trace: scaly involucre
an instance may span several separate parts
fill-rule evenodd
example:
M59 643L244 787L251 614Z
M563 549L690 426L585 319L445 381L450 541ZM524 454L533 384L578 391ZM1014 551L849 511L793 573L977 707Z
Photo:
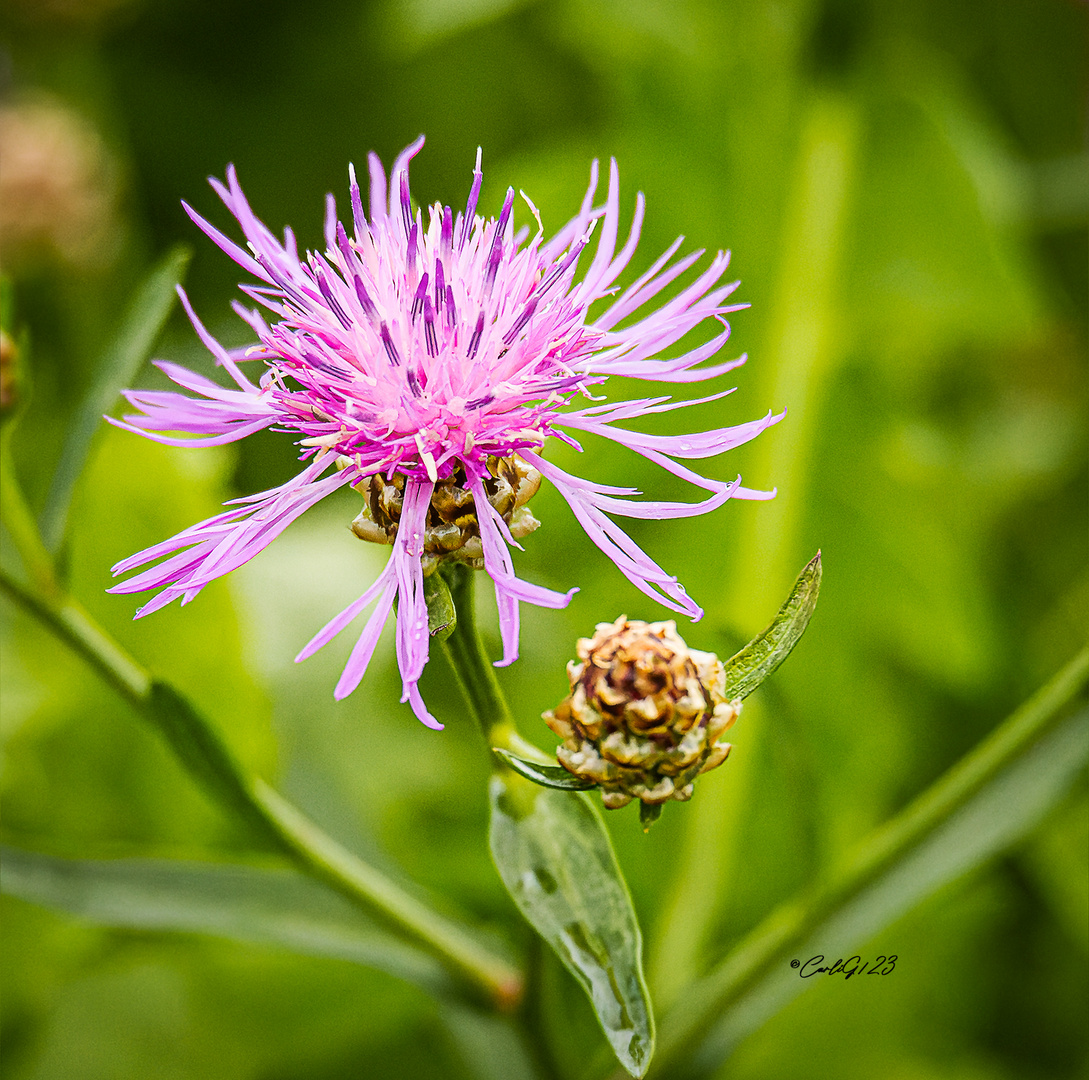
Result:
M745 306L724 304L738 283L720 285L729 257L720 251L700 275L654 311L636 314L700 258L700 250L672 262L681 238L622 291L613 286L635 253L645 208L640 194L629 235L618 252L619 180L613 160L604 206L594 206L598 163L578 214L550 239L513 225L514 190L508 189L498 220L476 215L481 176L479 151L465 213L435 204L426 215L411 208L408 166L423 144L422 136L397 157L388 180L376 155L370 155L369 219L365 214L354 170L350 169L352 234L338 221L334 197L327 196L324 252L300 255L290 228L281 243L254 215L230 166L225 183L210 181L248 241L246 251L185 205L196 225L261 284L242 285L241 291L273 316L233 303L260 343L247 349L225 350L205 328L180 289L179 294L199 337L235 385L229 389L170 362L157 364L186 393L131 391L124 396L140 413L111 422L164 444L216 446L270 427L297 434L304 468L279 488L231 501L225 511L117 564L115 575L158 562L112 589L123 594L163 587L136 615L144 616L177 599L190 602L206 584L247 562L311 506L333 491L377 475L403 477L403 498L388 565L370 588L316 634L297 657L305 659L376 603L334 692L341 699L358 686L396 599L396 653L406 699L424 724L440 727L419 696L418 682L428 658L429 640L423 585L423 540L435 485L453 479L472 494L484 565L495 586L505 665L518 658L519 601L562 608L572 597L516 578L508 545L518 546L506 522L487 497L496 458L516 456L558 488L590 538L638 589L672 610L697 619L702 613L677 580L646 555L608 515L661 519L704 514L732 498L768 498L766 493L703 477L675 460L708 458L750 440L780 418L772 415L742 425L683 435L643 434L616 424L696 403L657 397L569 408L612 375L677 384L713 378L743 363L745 357L702 367L728 340L725 314ZM637 490L600 484L566 473L542 454L550 436L582 449L569 432L589 432L620 443L711 494L695 504L631 500ZM721 323L711 340L671 360L659 355L707 318ZM578 281L578 263L595 230L599 233L587 271ZM256 383L243 369L248 360L263 368ZM591 318L590 307L606 297L606 306Z

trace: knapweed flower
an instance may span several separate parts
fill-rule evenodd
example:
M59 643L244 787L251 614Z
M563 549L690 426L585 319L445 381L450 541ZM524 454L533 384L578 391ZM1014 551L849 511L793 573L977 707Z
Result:
M635 798L654 807L670 800L686 801L691 797L696 776L723 763L732 747L718 740L737 721L742 700L726 700L724 667L714 654L689 649L671 621L648 623L620 617L615 623L599 623L592 638L577 641L578 660L568 664L570 692L560 705L542 716L551 729L565 741L557 750L557 759L571 774L599 785L605 806L618 809Z
M639 195L630 233L618 252L619 180L614 160L604 205L595 206L597 164L578 214L547 241L534 206L526 199L538 229L514 229L514 189L508 189L498 219L479 216L480 153L464 214L437 204L424 213L411 207L408 164L424 143L422 137L398 155L388 179L376 155L370 155L369 218L350 168L351 234L338 219L333 195L326 197L325 251L300 253L290 228L281 242L256 218L231 167L225 184L210 181L248 241L246 251L186 206L196 224L258 282L240 287L260 308L233 305L258 338L251 348L227 351L211 336L178 290L197 333L235 385L229 389L170 362L157 365L187 393L131 391L124 396L140 412L114 424L170 445L221 445L269 427L296 435L304 468L283 486L231 502L226 511L117 564L115 574L162 560L112 590L127 593L163 587L136 615L193 599L206 584L250 560L308 508L340 487L353 486L366 498L356 533L393 544L388 565L371 587L315 635L297 659L309 657L375 602L334 692L341 699L358 686L396 599L396 653L406 699L423 722L437 728L417 689L430 649L423 579L443 556L482 565L494 583L505 665L517 658L520 601L562 608L572 596L517 579L508 547L537 524L523 504L544 478L558 489L589 536L635 586L671 609L697 619L702 613L677 580L646 555L609 516L663 519L706 513L732 498L767 498L770 494L703 477L676 460L707 458L746 442L781 417L771 415L742 425L683 435L643 434L618 423L683 407L666 396L608 403L590 392L613 375L680 384L720 376L745 358L700 367L720 349L729 335L727 300L738 284L719 284L729 260L721 251L695 279L649 313L646 305L701 258L698 251L674 261L681 238L625 288L614 286L635 252L645 209ZM581 450L574 436L582 431L614 440L711 494L693 504L633 500L635 488L607 486L569 474L547 458L544 449L553 436ZM720 323L712 339L670 360L660 355L708 318ZM578 264L596 229L598 236L581 277Z

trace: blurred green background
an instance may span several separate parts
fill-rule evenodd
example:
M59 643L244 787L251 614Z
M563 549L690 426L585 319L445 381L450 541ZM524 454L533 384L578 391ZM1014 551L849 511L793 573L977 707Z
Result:
M716 956L975 744L1084 643L1089 597L1086 485L1087 55L1089 8L1072 0L824 0L739 0L723 4L658 0L387 0L7 0L0 136L0 243L29 339L34 391L12 451L32 503L41 506L72 413L134 286L172 242L194 245L187 287L201 317L229 344L246 340L228 305L240 273L183 215L182 197L224 228L228 219L204 180L233 161L257 214L318 247L326 190L346 209L346 164L376 149L386 163L422 130L429 142L412 167L419 202L464 200L477 145L484 146L483 210L495 214L508 183L529 193L551 232L578 208L592 157L618 157L627 212L641 189L649 208L635 274L682 232L689 247L732 248L743 301L729 349L751 355L730 398L677 415L693 427L740 422L786 406L785 422L709 466L714 475L780 489L775 503L738 503L689 522L631 522L630 533L706 606L705 619L679 628L691 645L728 654L767 622L802 565L821 547L826 579L814 624L788 664L746 705L730 761L644 837L633 811L607 815L647 938L654 992L667 1002L690 955ZM204 591L197 603L132 624L133 599L105 595L113 562L291 474L296 448L272 434L219 450L171 450L108 429L78 490L66 563L75 594L131 651L206 707L239 752L353 849L529 945L485 846L487 759L437 656L422 687L447 730L426 731L397 700L399 682L388 636L359 691L339 705L331 697L350 634L298 667L290 659L315 630L362 591L386 556L351 537L352 493L316 508L249 566ZM3 1054L9 1080L432 1078L470 1075L423 993L365 968L207 938L100 929L6 898L3 903ZM1020 847L933 898L862 951L899 955L897 971L877 986L833 981L812 990L739 1047L723 1076L931 1080L1087 1076L1087 781L1075 791ZM132 715L86 668L3 601L4 839L61 856L229 857L243 842ZM563 695L575 639L615 616L663 617L587 539L553 490L533 503L544 525L515 560L527 580L582 590L563 613L523 607L522 660L500 674L525 734L546 748L555 742L537 717ZM551 1006L560 1054L573 1078L600 1041L588 1008L557 968ZM556 458L597 480L691 498L641 458L596 444L582 462L565 451ZM211 369L189 325L176 314L155 354Z

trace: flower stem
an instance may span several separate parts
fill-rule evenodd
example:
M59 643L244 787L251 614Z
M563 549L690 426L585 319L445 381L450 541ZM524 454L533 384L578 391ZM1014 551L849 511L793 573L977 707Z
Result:
M59 585L52 563L14 473L9 453L0 458L0 504L4 523L20 555L33 587L27 587L0 568L0 589L67 644L164 737L187 770L228 813L247 822L256 839L289 858L298 867L338 891L385 926L438 958L461 982L502 1012L513 1009L521 997L523 981L520 971L476 941L468 931L439 914L336 842L261 779L247 774L224 743L214 725L168 684L156 679L133 658ZM496 683L488 715L508 716Z
M185 766L204 788L235 817L244 817L258 840L291 859L298 867L338 891L390 929L435 956L464 983L501 1011L509 1011L520 999L522 975L506 961L481 945L464 929L439 914L340 845L260 778L246 775L208 720L165 684L153 678L72 599L49 600L35 594L0 569L0 588L81 656L165 738Z
M511 723L511 715L492 666L483 646L476 623L474 599L475 573L465 565L454 563L440 569L448 584L457 614L456 628L443 644L448 658L473 717L487 739L495 727Z
M550 759L517 732L512 714L480 635L475 615L474 599L476 572L461 563L444 564L440 570L448 585L456 612L456 628L441 644L466 704L483 737L494 771L506 786L506 797L528 813L542 789L516 773L490 752L493 747L508 750L523 758L555 764L555 757ZM547 949L543 938L534 936L528 960L524 997L514 1018L542 1076L559 1077L562 1071L557 1065L543 1015L542 980Z
M518 734L514 724L513 717L480 636L475 617L474 595L475 571L461 564L446 564L440 569L448 584L457 614L456 630L443 642L444 652L467 705L489 748L498 747L530 759L548 761L538 748Z
M523 975L506 960L489 951L461 927L442 916L336 842L269 785L258 778L252 782L253 795L285 851L303 869L380 918L383 922L439 958L456 976L479 992L492 1007L506 1014L517 1007L523 992Z
M9 436L11 427L4 431L0 453L0 516L19 553L27 574L39 592L52 598L59 597L60 591L51 557L45 547L32 512L26 501L16 476Z

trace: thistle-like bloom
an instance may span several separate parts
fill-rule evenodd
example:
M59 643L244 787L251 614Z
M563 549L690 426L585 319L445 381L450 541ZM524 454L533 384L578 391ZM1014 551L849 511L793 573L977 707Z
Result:
M165 444L215 446L270 427L296 435L305 467L282 487L230 502L226 511L117 564L115 575L161 560L111 590L126 593L163 587L136 615L193 599L206 584L249 561L308 508L341 486L355 486L368 502L354 529L365 538L393 543L389 562L372 586L316 634L296 659L309 657L375 603L334 692L341 699L358 686L396 599L396 652L406 699L423 722L437 728L417 689L430 647L423 579L447 553L484 568L494 583L505 665L517 658L520 601L562 608L577 589L561 593L516 578L509 548L536 524L523 505L543 478L558 488L587 534L637 588L674 611L696 618L703 614L676 579L654 563L609 516L661 519L703 514L732 498L769 498L768 494L701 476L675 459L708 458L748 441L781 417L771 415L742 425L683 435L643 434L617 423L694 404L657 397L606 403L590 391L613 375L678 384L713 378L745 362L743 358L703 367L730 335L724 315L747 305L725 305L738 283L719 285L729 259L720 251L700 275L654 311L645 306L700 259L700 251L674 261L681 238L622 291L613 286L635 253L645 208L640 194L628 238L618 252L619 180L614 160L604 205L595 207L597 163L579 213L548 241L531 202L537 232L513 227L514 190L508 189L498 220L476 215L481 179L479 151L465 213L439 205L414 212L409 193L409 163L424 143L422 137L397 157L388 180L376 155L370 155L370 206L366 217L354 171L349 169L352 233L338 221L334 197L327 196L324 252L300 254L290 228L281 243L253 214L232 169L212 186L241 226L248 252L186 206L194 222L259 283L240 286L243 293L273 316L233 303L259 341L249 349L226 350L208 333L179 288L182 302L200 338L235 385L229 389L170 362L157 364L186 393L131 391L124 396L140 413L113 423ZM693 504L632 500L637 490L603 485L566 473L544 455L551 436L578 448L578 431L618 442L711 494ZM659 355L707 318L720 323L712 339L670 360ZM599 235L580 280L578 262L595 229ZM248 360L262 369L253 379L244 369ZM578 397L597 403L571 408Z

